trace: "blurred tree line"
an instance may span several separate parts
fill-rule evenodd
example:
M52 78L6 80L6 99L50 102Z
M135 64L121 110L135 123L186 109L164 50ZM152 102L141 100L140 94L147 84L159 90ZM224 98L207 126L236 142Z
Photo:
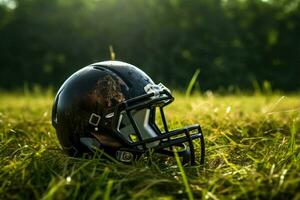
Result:
M177 0L0 0L0 88L9 89L21 87L25 84L29 85L38 84L45 86L53 85L57 87L72 73L82 67L94 62L110 59L109 46L113 46L117 59L137 65L151 75L156 82L160 82L179 88L185 88L196 70L201 69L198 84L202 90L239 87L241 89L250 89L268 79L273 88L289 91L300 89L300 0Z

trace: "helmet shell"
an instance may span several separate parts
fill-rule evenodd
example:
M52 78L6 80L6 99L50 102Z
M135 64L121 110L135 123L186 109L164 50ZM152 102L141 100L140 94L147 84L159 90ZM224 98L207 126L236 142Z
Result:
M52 112L52 123L56 130L57 136L61 145L66 153L72 156L78 156L85 152L89 152L88 148L80 142L80 138L89 137L93 137L91 134L91 127L89 123L91 113L95 113L100 116L104 116L111 108L124 101L146 93L144 87L149 83L154 84L152 80L142 71L136 67L127 63L118 61L105 61L90 65L79 70L69 77L63 84L56 95ZM126 145L117 136L113 135L111 127L109 125L104 127L101 131L106 136L106 140L111 140L111 143Z

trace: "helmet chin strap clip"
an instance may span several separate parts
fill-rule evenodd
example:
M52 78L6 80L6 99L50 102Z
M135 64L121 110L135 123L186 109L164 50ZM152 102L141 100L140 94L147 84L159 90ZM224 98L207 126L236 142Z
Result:
M134 156L131 152L118 150L117 152L116 150L116 157L119 161L127 163L129 163L133 161Z

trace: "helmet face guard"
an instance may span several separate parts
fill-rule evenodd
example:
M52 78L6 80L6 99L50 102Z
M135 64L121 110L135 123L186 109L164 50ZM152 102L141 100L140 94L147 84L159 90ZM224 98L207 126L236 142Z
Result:
M174 156L174 151L179 148L178 155L183 158L184 163L188 162L193 165L195 164L195 149L194 140L199 139L200 149L200 164L204 164L205 151L205 147L203 134L201 128L198 124L170 131L168 127L164 112L164 107L173 102L174 98L170 93L168 89L161 84L157 85L152 85L153 87L147 90L148 84L145 88L147 94L142 95L125 101L116 106L113 112L106 115L107 116L113 116L112 123L112 129L115 134L119 136L126 145L118 150L116 154L117 159L126 162L131 162L134 157L146 153L150 149L157 153L164 154L170 156ZM156 114L155 109L158 109L160 114L163 127L162 131L160 130L155 122ZM186 147L185 143L187 144L189 148Z

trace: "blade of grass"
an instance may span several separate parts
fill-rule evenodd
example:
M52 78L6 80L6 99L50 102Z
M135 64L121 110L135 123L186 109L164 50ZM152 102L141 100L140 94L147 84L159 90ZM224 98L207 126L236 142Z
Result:
M197 69L191 79L188 85L186 92L186 97L189 97L191 94L191 92L195 84L197 79L200 72L200 69Z
M42 200L55 199L55 196L54 196L57 191L61 189L62 189L63 185L65 184L65 180L63 179L62 179L57 183L54 178L50 183L49 186L49 191L43 196Z
M109 45L109 49L111 60L115 60L116 56L116 54L115 53L112 45Z
M102 199L106 200L109 200L110 198L110 196L113 184L113 180L109 180L106 186L105 195L104 193L104 198Z
M294 119L290 128L291 138L290 136L289 145L289 151L290 149L291 153L294 153L295 152L296 142L295 137L297 130L296 122L295 122L296 120Z
M184 184L188 197L189 200L193 200L194 198L188 182L187 177L184 170L181 162L177 152L175 150L174 152L175 156L178 168L179 168L182 178Z

